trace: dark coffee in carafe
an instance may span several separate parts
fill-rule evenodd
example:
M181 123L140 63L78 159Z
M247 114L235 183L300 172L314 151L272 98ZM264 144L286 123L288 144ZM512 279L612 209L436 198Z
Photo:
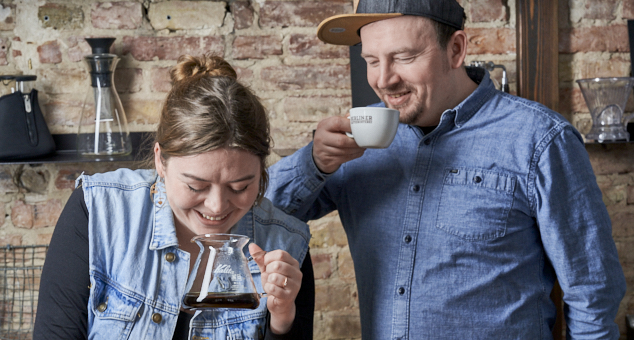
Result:
M233 308L256 309L259 305L259 296L255 293L208 293L206 297L199 302L198 299L200 293L187 293L183 301L185 307L194 308Z

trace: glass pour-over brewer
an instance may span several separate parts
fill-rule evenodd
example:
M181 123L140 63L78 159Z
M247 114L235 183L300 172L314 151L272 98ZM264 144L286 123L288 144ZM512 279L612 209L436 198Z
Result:
M91 81L91 87L86 96L83 107L77 137L77 152L82 156L94 157L100 160L108 160L118 156L124 156L131 153L131 143L125 114L121 102L114 85L114 71L119 58L114 54L109 53L110 47L116 38L85 38L92 49L92 54L85 56L84 58L89 70Z
M234 308L243 309L255 309L259 306L261 297L265 297L267 293L258 293L255 286L249 265L250 260L246 258L243 252L243 247L250 241L247 236L232 234L205 234L196 236L191 241L200 247L200 252L190 275L187 286L187 292L183 298L183 307L190 309ZM250 254L257 258L260 254ZM253 262L251 266L258 266Z
M600 143L607 141L615 141L622 140L629 141L630 136L626 128L629 121L634 118L634 114L624 114L625 108L630 93L634 84L634 77L608 77L606 78L590 78L577 80L591 115L592 119L592 129L584 136L589 140L594 140Z

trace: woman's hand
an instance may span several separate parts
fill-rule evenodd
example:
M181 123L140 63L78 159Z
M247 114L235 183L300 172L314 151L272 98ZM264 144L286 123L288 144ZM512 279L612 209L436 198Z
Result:
M261 272L262 283L264 290L268 295L267 307L271 315L270 329L277 334L285 334L291 329L295 316L296 309L295 305L295 301L301 285L303 275L300 269L299 263L288 252L281 250L275 250L259 256L256 254L263 250L253 243L249 245L249 252L256 255L254 258Z

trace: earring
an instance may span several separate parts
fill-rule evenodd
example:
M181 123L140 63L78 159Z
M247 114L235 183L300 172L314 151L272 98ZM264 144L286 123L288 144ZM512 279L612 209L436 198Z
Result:
M152 203L154 203L153 196L159 191L156 188L156 183L154 183L150 188L150 194L149 192L150 198Z

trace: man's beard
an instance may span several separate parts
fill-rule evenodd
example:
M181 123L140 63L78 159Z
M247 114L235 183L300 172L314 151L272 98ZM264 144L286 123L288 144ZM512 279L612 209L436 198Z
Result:
M395 109L400 111L399 122L404 124L413 125L418 121L423 114L423 102L415 102L413 108L411 103L407 103L405 107L394 107L390 105L385 101L387 107L390 108ZM403 93L408 92L411 94L415 92L407 87L402 88L398 88L381 90L379 94L379 98L383 98L388 97L388 94ZM408 107L412 108L408 112L402 111Z

